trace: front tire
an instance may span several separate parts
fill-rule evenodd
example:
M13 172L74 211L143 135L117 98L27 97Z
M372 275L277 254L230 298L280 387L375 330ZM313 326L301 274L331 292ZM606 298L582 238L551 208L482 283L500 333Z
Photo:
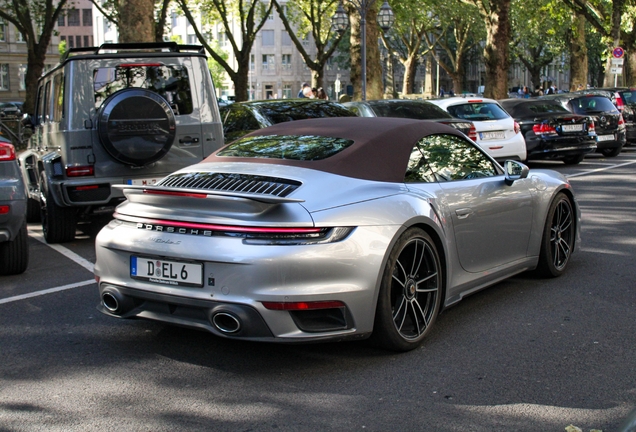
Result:
M40 175L40 199L41 219L44 237L48 243L62 243L71 241L75 238L76 222L76 211L74 208L58 206L55 202L46 179L44 172Z
M23 273L27 268L29 259L28 238L28 234L26 222L23 224L14 240L0 243L0 275L13 275Z
M436 246L429 235L419 228L411 228L401 236L391 252L383 274L377 306L372 339L381 347L397 351L407 351L417 348L429 333L439 313L443 287L442 269Z
M575 217L572 203L569 198L563 193L558 193L550 206L544 228L539 260L537 268L538 274L544 277L558 277L564 272L569 260L574 247L575 237Z

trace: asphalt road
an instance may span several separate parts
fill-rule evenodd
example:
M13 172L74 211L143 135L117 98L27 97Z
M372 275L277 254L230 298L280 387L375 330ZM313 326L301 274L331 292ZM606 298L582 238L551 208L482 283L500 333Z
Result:
M636 404L636 272L634 264L636 231L636 148L629 149L616 158L589 157L579 166L567 167L559 163L531 164L531 168L553 168L569 175L582 209L582 245L573 256L565 276L548 280L522 275L470 296L441 315L433 332L419 350L401 354L378 350L363 342L302 345L259 344L220 339L207 333L144 321L121 321L101 315L95 308L99 298L90 268L95 257L93 240L88 235L54 249L40 241L40 227L30 224L31 262L24 275L0 278L0 431L162 431L185 430L242 431L317 431L340 430L400 431L564 431L568 425L613 432Z

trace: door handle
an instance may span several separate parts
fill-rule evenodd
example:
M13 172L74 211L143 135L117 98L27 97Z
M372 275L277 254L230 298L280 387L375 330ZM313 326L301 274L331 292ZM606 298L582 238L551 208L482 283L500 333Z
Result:
M184 137L179 139L179 143L184 144L195 144L199 142L199 138L195 137L194 138L190 136L186 136Z
M455 211L458 218L459 219L464 219L468 217L473 214L473 210L470 208L460 208L462 209L458 209Z

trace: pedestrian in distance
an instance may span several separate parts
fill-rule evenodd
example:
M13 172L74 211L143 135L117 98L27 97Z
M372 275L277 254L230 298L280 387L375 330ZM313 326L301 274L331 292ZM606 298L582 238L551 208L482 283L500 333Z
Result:
M322 87L319 87L317 91L317 98L320 99L327 100L329 99L326 93Z
M299 98L303 98L308 96L305 96L305 89L308 88L310 89L310 87L308 83L307 82L303 82L301 86L301 88L297 96Z

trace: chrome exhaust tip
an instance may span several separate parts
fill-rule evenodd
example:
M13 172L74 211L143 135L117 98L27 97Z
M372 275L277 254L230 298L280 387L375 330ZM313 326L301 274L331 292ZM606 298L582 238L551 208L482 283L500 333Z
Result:
M102 304L109 312L114 314L118 311L120 307L120 303L116 295L110 292L104 292L102 295Z
M226 334L230 334L237 333L241 328L241 323L238 317L233 314L226 312L218 312L213 315L211 321L215 328L222 332Z

